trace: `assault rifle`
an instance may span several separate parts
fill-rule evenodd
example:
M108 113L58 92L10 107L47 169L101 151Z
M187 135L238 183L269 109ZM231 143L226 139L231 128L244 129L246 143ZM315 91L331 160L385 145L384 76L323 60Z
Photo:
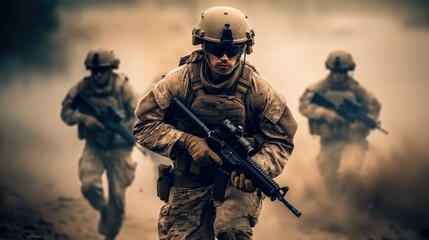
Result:
M282 202L295 216L299 217L302 214L291 204L284 197L289 188L287 187L281 187L260 168L251 158L255 151L248 141L242 135L242 126L235 127L229 119L224 120L220 126L215 129L211 130L200 120L176 97L173 98L172 107L189 119L190 123L198 129L206 140L210 148L222 158L223 162L218 168L213 191L213 199L220 202L224 202L225 189L230 178L231 172L235 170L243 174L253 182L254 186L260 190L273 201L278 200Z
M141 145L137 144L134 136L131 131L130 131L120 122L123 120L123 116L115 109L111 105L104 109L99 108L96 104L87 97L79 93L75 98L74 104L84 104L85 108L89 110L90 114L98 120L106 129L106 131L110 131L110 132L119 134L129 146L134 146L138 148L146 156L146 151Z
M380 126L381 123L376 121L365 113L362 109L361 105L347 98L345 98L341 104L337 104L328 98L320 92L315 92L315 93L310 102L311 103L331 109L348 122L352 123L356 121L360 121L367 127L371 129L378 129L383 133L387 135L389 131L387 131Z

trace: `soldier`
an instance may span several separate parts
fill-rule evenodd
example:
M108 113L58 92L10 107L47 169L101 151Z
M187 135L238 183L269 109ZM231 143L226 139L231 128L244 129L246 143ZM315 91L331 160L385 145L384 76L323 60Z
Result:
M334 51L328 55L325 65L330 71L329 75L324 79L308 87L300 99L299 111L309 119L309 127L311 135L316 135L320 137L320 151L317 158L319 170L323 178L328 189L332 193L339 193L343 188L346 180L355 177L357 172L361 169L364 158L364 154L368 146L367 139L370 129L361 122L357 121L352 123L348 122L331 109L312 103L311 100L316 92L319 92L337 104L341 104L346 98L360 104L363 111L370 117L375 120L378 118L381 106L378 100L365 88L356 81L348 72L355 69L355 63L350 53L343 51Z
M70 89L62 103L61 118L68 125L78 124L79 139L85 139L85 146L79 162L79 177L82 183L81 191L92 207L99 211L101 215L97 230L108 239L114 239L118 233L122 224L124 214L125 190L133 182L136 163L130 158L132 147L119 135L106 130L104 125L89 111L87 106L81 102L77 101L77 96L84 96L94 103L100 110L111 106L123 116L122 123L131 131L134 120L134 113L138 98L126 75L114 72L113 69L117 69L119 65L119 60L114 54L112 50L104 47L97 47L88 52L85 62L86 68L91 71L91 75L85 77ZM106 170L108 185L108 198L106 201L102 185L102 174Z
M237 9L222 6L208 9L201 16L192 33L192 45L201 45L202 48L181 59L181 66L171 71L146 94L139 102L136 112L137 119L133 130L138 143L172 160L172 185L168 192L168 200L161 210L158 225L159 239L231 239L252 239L253 232L252 228L256 225L262 204L263 196L243 174L232 173L230 183L225 192L225 201L221 203L211 201L216 165L222 164L222 159L209 148L205 139L198 137L194 127L187 124L182 119L176 120L168 111L174 97L178 97L183 102L210 128L218 126L225 118L231 120L234 124L243 126L245 136L258 152L251 157L270 177L276 177L281 173L293 150L293 138L297 128L297 124L290 111L283 96L278 93L263 79L252 65L245 61L245 55L251 53L255 35L245 15Z

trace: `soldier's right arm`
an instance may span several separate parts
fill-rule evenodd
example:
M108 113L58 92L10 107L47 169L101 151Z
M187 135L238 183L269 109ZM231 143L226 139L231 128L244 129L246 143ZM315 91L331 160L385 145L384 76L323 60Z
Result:
M166 157L170 157L174 144L182 137L183 132L178 130L171 125L165 122L166 110L170 106L172 99L176 96L183 99L186 94L188 82L188 77L186 69L183 67L179 67L171 72L155 85L152 90L147 93L144 97L140 99L136 109L136 121L134 125L133 132L136 138L137 143L153 151Z
M67 94L62 102L61 115L61 119L68 125L73 125L78 123L83 120L81 119L84 117L82 113L79 113L74 105L74 100L76 96L81 90L81 86L82 86L81 82L79 82L69 90Z

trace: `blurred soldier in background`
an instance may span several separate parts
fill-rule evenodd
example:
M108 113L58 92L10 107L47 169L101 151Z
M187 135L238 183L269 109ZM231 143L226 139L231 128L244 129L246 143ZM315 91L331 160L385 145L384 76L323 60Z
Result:
M231 120L234 124L243 126L243 136L252 143L257 152L252 158L270 177L276 177L281 173L293 149L293 139L297 126L283 96L276 92L258 73L254 67L245 61L245 55L251 53L254 42L254 33L245 15L239 10L229 7L214 7L205 11L201 16L198 24L193 29L193 45L202 45L202 50L198 50L180 60L180 66L169 73L145 96L140 101L136 111L137 120L133 130L139 144L173 160L172 176L172 186L157 194L167 203L161 208L158 226L159 239L201 239L208 240L217 238L221 240L252 239L253 232L252 228L256 225L262 205L263 195L244 174L233 172L225 194L225 201L221 203L212 201L213 183L218 164L222 164L222 159L208 147L206 140L198 136L195 127L188 124L182 119L176 119L167 112L174 97L178 97L200 119L210 128L216 127L225 119Z
M347 99L355 103L360 107L360 111L372 119L377 121L381 107L379 101L365 88L349 75L349 71L355 70L355 63L350 53L343 51L335 51L329 54L325 64L330 71L329 75L324 79L308 87L300 99L299 111L309 119L309 127L311 135L316 135L320 137L320 151L317 158L319 170L325 182L327 189L332 193L338 193L347 187L342 185L348 179L355 177L355 175L362 167L364 158L364 154L368 147L367 138L371 129L360 121L349 121L341 116L334 110L314 103L314 99L315 95L320 94L324 96L335 104L340 105Z
M121 119L121 124L131 131L135 118L134 113L138 97L125 74L114 73L113 69L117 69L119 65L119 60L110 48L98 47L88 52L85 62L86 67L92 74L85 77L70 89L62 103L61 118L68 125L78 124L78 139L85 139L85 146L79 162L79 177L82 183L81 190L83 195L89 202L91 206L101 213L98 229L107 239L114 239L121 227L124 215L125 193L126 188L131 185L134 178L136 164L130 157L133 146L128 143L118 134L108 130L96 115L110 107ZM108 199L105 199L102 183L102 175L106 169L108 185ZM92 104L97 111L92 110L88 102ZM87 102L81 100L86 98Z

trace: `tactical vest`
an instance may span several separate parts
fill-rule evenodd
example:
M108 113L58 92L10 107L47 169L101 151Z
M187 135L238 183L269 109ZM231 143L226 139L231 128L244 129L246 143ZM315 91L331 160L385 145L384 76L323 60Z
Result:
M223 120L228 119L237 126L240 125L245 129L244 136L250 133L246 127L246 101L245 97L247 92L250 87L250 81L253 75L253 68L245 64L239 77L235 84L230 91L217 95L209 93L204 87L200 77L200 72L201 64L205 64L200 59L189 61L187 65L189 72L190 87L185 99L185 104L192 109L193 113L204 123L211 129L217 127ZM204 178L208 183L213 180L216 168L211 166L207 167L202 167L195 165L186 150L178 152L177 159L174 163L175 167L183 173L190 173ZM195 128L180 121L181 122L177 122L176 128L182 131L196 135L199 135Z
M89 77L84 78L83 83L83 87L80 93L90 99L99 109L105 109L110 106L117 110L118 113L125 117L126 115L124 105L123 87L127 80L126 75L113 73L113 82L102 91L98 91L93 84L91 78ZM124 139L117 134L101 129L92 130L85 127L85 126L81 124L78 126L79 136L80 139L85 139L90 144L105 148L125 145ZM77 108L79 112L87 114L92 114L84 105L79 105Z
M324 119L318 120L311 119L309 122L310 133L317 135L324 139L335 138L347 138L349 131L349 123L343 123L339 122L334 124L328 124ZM353 101L357 101L357 96L351 89L337 90L328 88L321 91L325 96L337 104L342 104L343 100L347 98Z

